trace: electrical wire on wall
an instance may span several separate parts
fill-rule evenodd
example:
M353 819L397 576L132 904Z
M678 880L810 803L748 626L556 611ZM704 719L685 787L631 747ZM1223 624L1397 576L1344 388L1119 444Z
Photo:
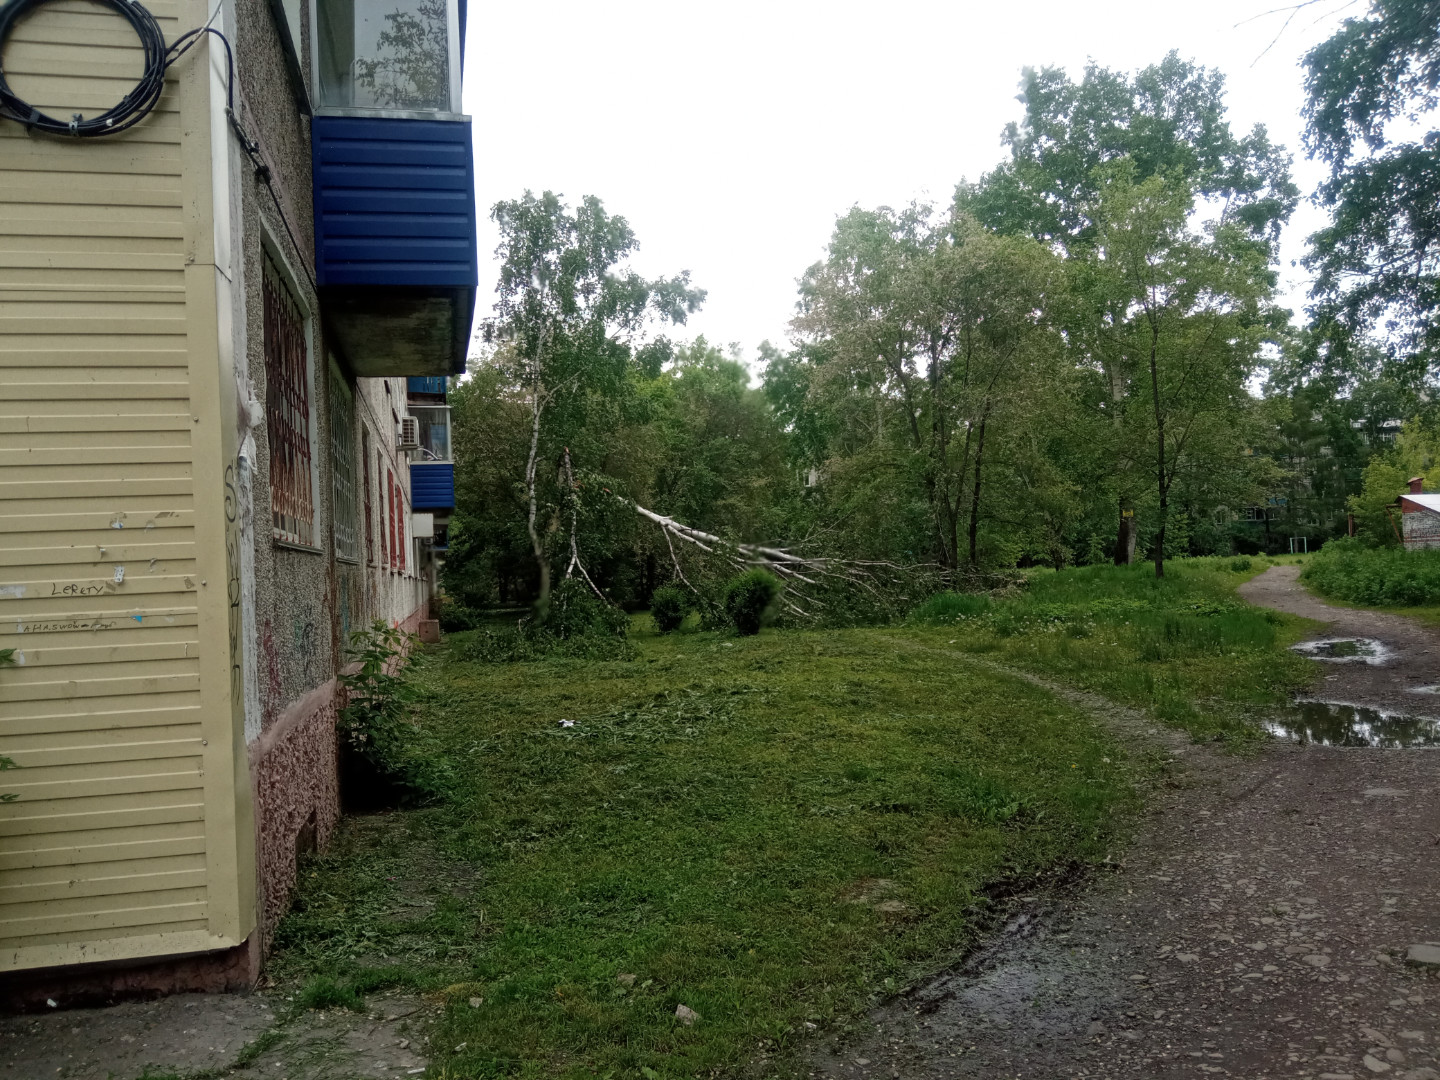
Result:
M0 5L0 117L18 122L30 130L61 137L92 138L118 134L141 122L157 105L163 92L166 72L208 34L217 38L224 47L226 59L226 119L260 180L268 191L296 253L303 253L274 186L271 171L262 158L260 145L245 130L234 109L235 64L233 49L227 37L211 25L219 11L219 7L204 26L187 31L166 47L163 32L153 14L136 0L93 0L121 15L136 33L143 52L143 73L134 88L109 110L88 119L78 112L65 121L49 116L22 99L9 84L4 68L3 47L19 20L51 0L11 0ZM302 256L300 261L313 290L316 285Z

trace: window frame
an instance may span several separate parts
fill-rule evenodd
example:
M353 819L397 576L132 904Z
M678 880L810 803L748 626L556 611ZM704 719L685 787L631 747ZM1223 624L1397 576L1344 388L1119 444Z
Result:
M387 470L383 452L377 448L376 454L377 470L376 479L378 511L377 531L380 541L380 556L379 565L382 570L389 567L389 557L387 537L388 523L388 510L387 505L389 498L388 491L382 490Z
M337 561L358 565L362 559L358 517L358 483L356 475L356 397L334 356L330 353L328 367L327 405L329 412L329 438L331 482L331 512L330 516L332 547ZM347 550L342 544L342 528L348 524L351 543ZM341 446L341 434L348 436L348 446ZM348 492L341 487L348 478Z
M371 480L369 426L362 421L360 425L361 439L361 456L363 464L363 499L364 521L365 559L367 565L371 566L375 565L373 517L373 494Z
M265 411L267 452L271 463L269 475L271 536L273 546L316 554L325 554L324 548L314 542L320 532L319 463L316 448L320 439L315 387L315 338L314 313L288 259L270 234L268 227L261 228L261 351L266 381ZM310 499L310 543L291 538L275 527L274 520L273 448L270 437L270 410L272 405L269 381L270 364L265 353L264 329L264 294L267 263L273 267L279 282L299 312L304 353L307 412L306 436L308 452Z
M308 0L308 9L310 32L310 60L313 84L311 97L313 114L323 116L346 116L383 119L390 118L468 122L472 117L460 111L462 83L462 44L460 40L459 0L446 0L446 25L448 56L449 110L414 110L365 107L322 106L319 81L321 68L318 0Z

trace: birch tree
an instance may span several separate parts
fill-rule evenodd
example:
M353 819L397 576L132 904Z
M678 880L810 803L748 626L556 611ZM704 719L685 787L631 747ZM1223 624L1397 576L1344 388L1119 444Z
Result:
M554 467L573 515L573 471L562 437L567 428L579 427L590 399L619 397L632 366L657 363L665 348L664 339L646 336L656 325L681 324L701 306L705 292L690 286L688 273L650 281L624 264L639 243L625 218L608 213L599 199L588 195L573 209L549 190L538 196L528 191L520 199L498 202L491 212L502 237L496 253L502 261L494 315L482 328L486 341L503 345L515 384L522 388L529 414L529 443L523 480L527 532L538 575L537 610L543 618L548 609L552 578L547 537L559 527L560 504L553 507L552 522L540 522L539 482L542 465ZM570 573L578 567L573 542L566 547Z

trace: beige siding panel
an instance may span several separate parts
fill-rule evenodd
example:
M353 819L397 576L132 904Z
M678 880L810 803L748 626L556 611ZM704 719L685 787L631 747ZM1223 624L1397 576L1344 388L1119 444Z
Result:
M214 256L198 244L209 235L209 74L202 46L170 72L161 105L142 125L120 137L79 142L28 135L18 124L0 120L0 649L15 649L20 665L0 669L0 751L21 767L0 774L0 790L20 796L0 811L0 970L199 951L234 946L251 928L238 878L249 841L215 831L249 822L235 789L226 685L207 691L201 674L229 667L208 626L225 625L227 583L210 547L224 503L218 485L197 498L198 440L220 441L214 296L196 288L195 266ZM18 92L55 115L106 108L132 87L141 62L133 33L118 17L82 0L59 0L22 21L7 47L6 72ZM206 18L204 3L147 2L169 38Z

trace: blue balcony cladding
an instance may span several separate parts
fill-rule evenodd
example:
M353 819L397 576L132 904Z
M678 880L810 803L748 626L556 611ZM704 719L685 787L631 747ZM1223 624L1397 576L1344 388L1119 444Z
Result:
M478 283L474 173L470 122L316 115L312 125L317 281L321 287L359 285L475 288Z
M447 378L443 376L412 376L407 378L407 393L442 395L447 394Z
M412 506L416 510L423 511L453 509L455 505L454 482L454 463L417 463L410 464Z

